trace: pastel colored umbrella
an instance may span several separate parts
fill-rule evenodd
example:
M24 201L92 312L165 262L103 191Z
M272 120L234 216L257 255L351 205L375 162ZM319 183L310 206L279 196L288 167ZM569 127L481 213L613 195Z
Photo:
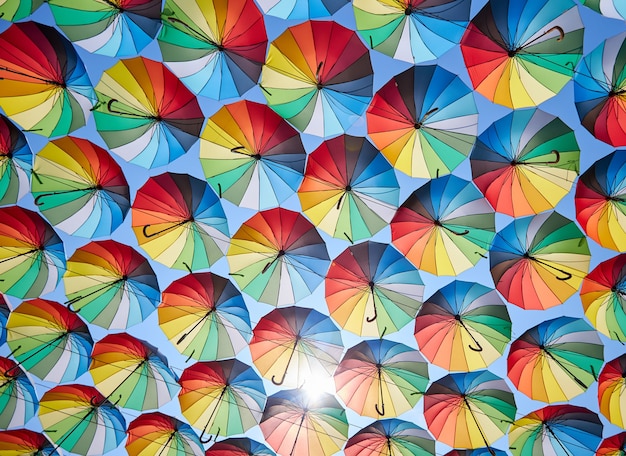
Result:
M149 412L139 416L130 422L126 431L128 437L125 444L125 448L129 456L204 456L205 452L203 446L195 432L190 425L178 419L159 412Z
M546 309L562 304L578 290L589 269L590 253L586 237L573 222L557 212L547 212L532 216L517 218L497 233L490 251L490 262L491 274L497 289L507 301L525 309L539 310Z
M8 358L0 357L0 427L3 429L14 428L23 426L34 416L38 406L38 399L34 386L29 379L24 371L15 362ZM4 449L2 444L2 440L0 436L0 449Z
M313 225L300 213L282 208L276 208L259 212L243 223L231 239L231 243L227 253L231 276L235 279L241 290L260 302L281 306L292 304L311 294L322 281L327 271L330 261L324 241Z
M64 274L63 281L67 298L66 304L71 311L78 313L89 322L108 329L124 329L144 321L155 309L159 302L160 292L156 274L147 259L130 246L109 239L100 241L94 241L76 249L67 262L67 269Z
M510 424L514 419L517 410L513 393L509 389L505 381L487 370L465 373L455 373L449 374L431 384L424 396L424 415L429 430L437 440L452 447L472 449L490 445L506 434Z
M26 429L15 429L11 430L0 430L0 446L7 456L22 456L27 455L50 456L60 456L60 454L52 443L41 433Z
M181 388L177 382L177 377L169 366L166 357L159 352L157 348L146 342L136 338L126 333L117 333L107 335L94 344L91 356L91 362L89 370L97 389L110 400L122 407L140 411L160 408L173 399Z
M65 254L62 240L48 223L36 212L17 206L0 207L0 292L22 299L38 297L50 292L54 289L60 280L62 271L65 267Z
M30 21L13 24L0 34L0 105L7 116L25 130L49 137L63 136L85 125L90 110L95 100L95 96L90 79L79 56L69 41L54 28L49 26ZM30 2L22 2L25 6Z
M314 384L332 376L343 353L343 344L340 331L329 317L313 309L293 306L273 310L262 317L254 327L253 336L249 344L252 361L263 377L271 380L273 384L289 387Z
M456 275L474 266L486 253L490 247L495 234L495 215L493 209L473 183L452 175L447 175L430 181L415 190L399 208L391 222L392 244L401 252L419 269L439 276L448 275Z
M7 323L7 337L8 345L19 365L30 373L45 381L56 383L72 381L87 371L93 344L93 340L87 326L79 317L57 302L37 298L32 300L24 301L20 304L10 313Z
M507 360L508 377L519 391L532 399L550 403L568 401L585 392L596 379L604 361L604 347L596 331L583 319L564 316L545 321L529 329L516 339L511 345Z
M342 135L324 142L308 155L304 179L298 190L298 195L304 214L320 229L336 238L346 239L352 243L372 236L388 225L399 203L399 185L392 167L378 150L365 138Z
M233 357L247 346L252 332L248 309L240 292L230 280L210 272L190 274L175 280L163 291L162 300L157 310L158 314L159 326L178 351L189 358L204 361L209 361Z
M515 217L530 215L552 209L569 193L578 174L580 150L574 132L559 118L534 108L517 110L497 120L481 133L475 147L470 156L473 180L496 211Z
M302 132L324 137L345 133L364 112L372 96L373 72L368 50L355 32L333 21L310 20L288 28L270 44L266 61L262 72L260 85L270 107Z
M602 440L596 451L596 456L623 456L626 452L626 432L622 432L608 437Z
M0 294L0 345L6 343L6 324L11 310L9 307L4 295Z
M275 453L263 444L251 439L244 437L237 438L233 437L213 443L206 451L205 456L276 456Z
M371 241L367 241L347 248L332 261L325 279L325 295L330 315L342 328L361 336L379 337L399 330L414 319L422 303L424 284L418 270L399 252L391 245Z
M201 136L200 151L200 161L207 181L220 196L239 206L260 210L278 206L296 191L302 180L306 157L306 152L297 131L287 122L266 105L246 100L241 100L221 107L218 111L209 118Z
M617 150L597 160L581 175L576 187L576 191L574 199L577 220L587 235L603 247L608 248L621 252L626 250L626 158L623 150Z
M429 456L435 454L435 442L428 432L415 424L410 422L392 418L376 421L358 431L348 440L344 449L345 456L362 456L366 455L377 456Z
M190 175L167 172L150 178L137 191L132 207L132 227L139 244L152 259L169 267L191 271L209 267L224 255L229 241L229 231L225 213L217 196L207 183Z
M128 183L121 168L106 150L88 140L75 137L67 136L50 141L36 154L33 165L31 184L31 190L38 208L51 224L69 234L81 237L91 238L108 236L120 226L130 208L130 193Z
M162 20L163 26L158 37L158 41L163 59L177 76L195 93L218 100L241 96L258 83L267 48L267 35L263 15L253 0L166 0L163 9Z
M470 19L470 0L438 0L432 1L410 0L395 1L385 0L356 0L353 4L357 29L364 40L373 49L394 58L412 63L419 63L437 59L458 44Z
M161 62L148 59L144 57L136 57L117 61L112 67L104 71L95 89L99 101L93 108L96 128L110 149L126 161L147 168L152 168L166 165L183 155L197 142L204 120L204 116L195 95Z
M618 19L622 19L626 20L626 9L625 5L618 0L581 0L582 4L603 15L612 18Z
M18 21L27 17L40 7L44 2L44 0L5 0L0 6L0 19L3 19L7 21Z
M396 417L412 409L422 396L428 384L429 378L427 362L418 351L403 344L382 339L364 340L348 349L342 358L334 376L337 394L349 408L361 415L380 419L384 417Z
M293 456L330 456L342 449L347 440L348 432L348 422L343 408L334 396L328 393L322 393L312 398L305 389L292 389L290 390L281 390L269 397L260 423L260 427L266 441L278 454Z
M71 452L87 456L98 455L111 451L118 447L125 437L126 422L123 416L113 403L100 394L96 388L79 384L55 385L44 393L40 401L40 406L38 414L44 433L59 447Z
M155 37L161 26L161 0L85 0L78 2L71 0L49 0L48 3L56 24L66 35L72 41L92 53L113 57L123 57L135 55L142 51Z
M609 422L624 429L626 422L626 355L622 355L607 362L599 373L598 382L598 401L600 412L607 418Z
M579 456L593 456L601 440L603 426L598 416L587 408L568 404L546 406L534 411L516 420L512 425L508 435L510 452L515 456L540 456L569 454Z
M16 204L29 190L33 156L32 152L26 140L24 133L5 116L0 115L0 206Z
M450 173L464 161L471 151L476 139L478 124L478 113L473 93L458 76L436 65L425 65L412 67L395 76L376 92L366 113L368 135L376 146L396 169L412 177L434 178Z
M449 371L470 371L486 368L503 354L511 338L511 320L505 304L495 290L480 284L461 281L453 281L436 292L423 303L416 317L414 335L421 352L430 362Z
M461 40L461 50L472 84L476 91L495 103L515 109L536 106L554 96L569 82L582 55L584 28L576 4L570 0L511 0L501 1L489 0L470 23Z

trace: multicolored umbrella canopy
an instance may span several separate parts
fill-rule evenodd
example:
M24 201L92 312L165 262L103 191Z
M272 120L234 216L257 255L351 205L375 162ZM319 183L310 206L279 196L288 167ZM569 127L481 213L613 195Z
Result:
M257 2L265 14L283 19L296 20L303 20L320 18L324 18L332 15L349 3L349 0L261 0Z
M204 448L198 437L190 425L178 419L159 412L151 412L142 414L128 424L125 448L129 456L150 456L154 455L165 456L205 456Z
M608 17L619 19L626 19L626 10L625 6L618 0L581 0L582 4Z
M596 451L596 456L622 456L626 450L626 432L621 432L621 433L607 437L601 442Z
M15 362L8 358L0 357L0 428L5 429L14 428L23 426L34 416L38 406L38 402L37 394L33 385L23 370ZM0 443L0 449L3 449L2 443Z
M598 402L601 413L614 425L624 428L626 423L626 355L622 355L606 363L600 372L598 379Z
M32 167L33 155L23 132L6 117L0 114L0 206L10 205L15 204L28 192L30 183L30 175Z
M264 445L254 440L247 438L239 438L233 437L216 442L209 447L206 451L205 456L276 456L275 453Z
M344 451L346 456L360 456L364 455L379 456L429 456L435 454L435 442L428 432L413 423L393 418L376 421L358 431L347 441Z
M26 429L14 429L12 430L0 430L0 446L7 456L39 455L40 456L60 456L60 454L52 443L41 433Z
M40 7L44 2L44 0L5 0L0 6L0 19L3 19L7 21L18 21L27 17Z

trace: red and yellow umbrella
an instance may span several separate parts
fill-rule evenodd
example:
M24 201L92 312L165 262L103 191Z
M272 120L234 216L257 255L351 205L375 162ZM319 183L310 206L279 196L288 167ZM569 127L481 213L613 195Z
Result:
M601 413L613 424L622 428L626 427L626 355L622 355L606 363L599 374L598 381L598 402Z
M40 455L44 456L59 456L59 453L51 442L41 433L26 429L15 429L11 430L0 430L0 450L2 450L4 456L18 456L31 455L36 456Z
M190 425L178 419L159 412L152 412L140 415L129 424L126 432L128 437L125 446L128 456L204 456L204 448L197 435Z

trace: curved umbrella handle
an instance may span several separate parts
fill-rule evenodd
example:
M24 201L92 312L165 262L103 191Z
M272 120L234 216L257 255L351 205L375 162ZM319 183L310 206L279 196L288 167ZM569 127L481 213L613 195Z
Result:
M215 436L213 436L209 435L208 438L203 438L206 429L204 429L199 437L199 440L202 442L200 443L206 444L210 442L213 438L217 439L217 435L218 435L221 429L222 428L218 428L218 430Z
M553 149L551 152L552 153L556 155L556 157L554 161L546 162L548 164L555 164L559 163L560 159L560 154L558 150Z
M93 407L97 407L101 406L104 402L104 401L99 402L95 402L96 396L92 396L90 399L90 403Z
M16 364L12 366L4 372L4 376L8 377L13 378L19 375L19 372L12 373L12 371L19 367L19 364Z
M78 314L80 310L81 309L76 309L72 308L72 304L73 306L74 302L68 302L66 308L71 312L75 314Z
M375 409L377 413L381 416L384 416L385 414L385 408L384 404L381 404L381 406L382 410L378 408L378 404L375 404Z
M373 305L374 313L372 317L366 317L366 321L369 323L374 322L377 318L377 309L375 300L373 300Z
M475 341L477 347L475 347L470 344L468 346L472 351L479 352L483 351L483 349L479 342Z
M296 350L299 339L297 336L294 342L284 371L280 380L280 381L275 380L276 375L273 375L271 379L272 383L273 383L278 386L282 385L286 377L287 372L292 359L294 354Z
M45 203L41 202L41 198L44 196L50 195L48 193L44 193L37 195L37 196L34 200L34 204L38 206L40 206L44 204Z
M557 38L557 41L561 41L564 39L565 35L563 28L557 25L558 26L554 26L546 31L545 34L547 34L553 31L558 31L561 37Z

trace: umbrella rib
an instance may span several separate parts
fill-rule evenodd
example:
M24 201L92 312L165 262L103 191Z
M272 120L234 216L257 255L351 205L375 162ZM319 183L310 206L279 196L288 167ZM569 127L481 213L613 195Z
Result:
M20 257L29 255L33 253L39 252L41 250L38 248L34 248L24 252L20 253L14 256L5 258L1 260L0 259L0 264Z
M60 87L66 90L66 86L65 82L60 82L48 79L42 78L22 72L8 68L9 67L0 66L0 70L26 77L42 82ZM0 77L0 79L6 79L1 77Z
M215 47L220 51L224 51L223 45L217 43L209 37L200 31L197 30L184 21L173 16L169 16L167 19L171 22L180 24L188 30L193 37L202 41L206 42Z

